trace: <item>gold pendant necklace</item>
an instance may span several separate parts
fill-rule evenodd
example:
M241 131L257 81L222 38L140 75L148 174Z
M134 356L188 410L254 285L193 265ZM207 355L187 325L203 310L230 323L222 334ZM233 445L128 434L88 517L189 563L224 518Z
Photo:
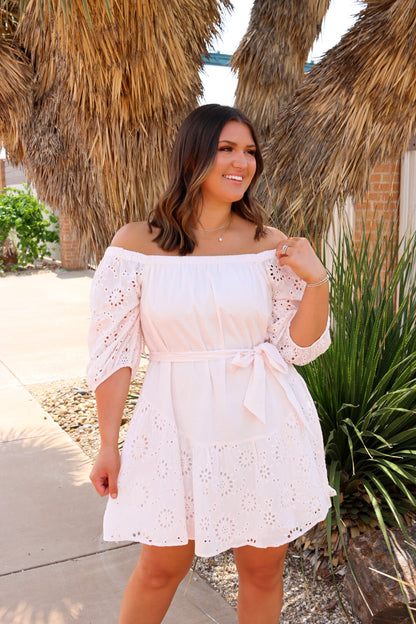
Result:
M222 225L215 228L208 228L208 229L204 227L198 217L196 217L197 220L200 225L202 230L204 233L208 233L218 231L224 229L224 231L218 238L218 242L223 242L223 235L225 234L229 227L231 223L233 214L231 213L229 217L227 219Z

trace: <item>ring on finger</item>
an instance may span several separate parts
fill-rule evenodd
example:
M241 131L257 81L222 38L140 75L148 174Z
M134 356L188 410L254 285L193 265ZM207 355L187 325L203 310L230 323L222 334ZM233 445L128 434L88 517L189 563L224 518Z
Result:
M282 251L284 255L286 255L288 247L290 247L286 244L284 244L282 248Z

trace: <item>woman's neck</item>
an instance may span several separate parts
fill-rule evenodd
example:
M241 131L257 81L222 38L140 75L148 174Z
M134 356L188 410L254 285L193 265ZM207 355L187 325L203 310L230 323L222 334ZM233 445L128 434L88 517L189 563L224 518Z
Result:
M202 209L199 214L195 216L195 228L200 229L206 232L219 230L226 227L230 223L233 214L231 206L227 206L216 210L210 210Z

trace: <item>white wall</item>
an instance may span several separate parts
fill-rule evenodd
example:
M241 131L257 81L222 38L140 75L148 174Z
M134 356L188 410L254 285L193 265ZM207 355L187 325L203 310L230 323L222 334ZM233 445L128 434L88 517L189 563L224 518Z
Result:
M400 215L399 236L401 240L404 237L408 238L413 235L416 230L416 148L406 152L402 158L401 167L400 198Z
M24 188L22 186L23 183L27 183L27 179L26 174L23 168L16 168L9 164L6 159L5 170L6 182L6 186L12 186L20 188Z

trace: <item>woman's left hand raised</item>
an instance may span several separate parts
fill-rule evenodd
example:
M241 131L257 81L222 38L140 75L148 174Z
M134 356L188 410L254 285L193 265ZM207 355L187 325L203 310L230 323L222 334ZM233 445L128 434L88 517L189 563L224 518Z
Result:
M279 242L276 248L276 255L278 258L281 266L288 266L303 280L309 284L314 284L326 277L326 269L316 254L308 240L302 237L290 237Z

